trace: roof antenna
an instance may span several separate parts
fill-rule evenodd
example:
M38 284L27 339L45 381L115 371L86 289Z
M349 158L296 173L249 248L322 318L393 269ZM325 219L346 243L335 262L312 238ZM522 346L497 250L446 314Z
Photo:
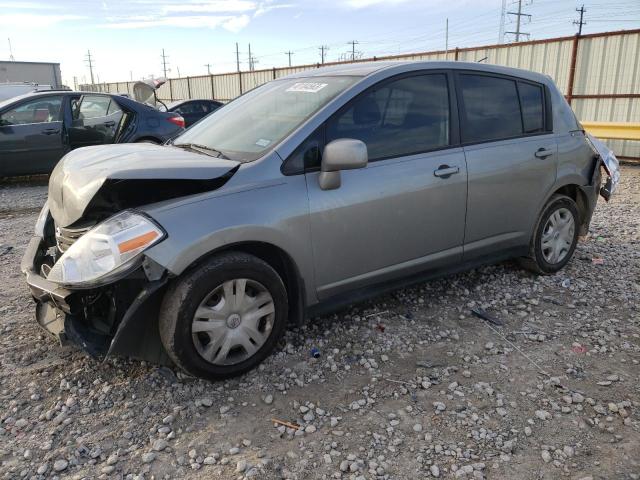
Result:
M11 41L9 36L8 41L10 57L10 61L15 61L12 51L12 46Z
M477 61L477 63L481 63L488 59L488 57L486 56L481 59Z

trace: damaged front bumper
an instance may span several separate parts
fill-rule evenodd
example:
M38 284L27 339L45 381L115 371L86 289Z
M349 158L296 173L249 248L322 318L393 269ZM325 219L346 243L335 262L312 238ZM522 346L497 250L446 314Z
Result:
M167 282L166 274L155 280L148 279L143 268L138 267L125 277L111 284L93 289L73 290L64 288L48 280L39 273L46 258L48 248L41 237L35 236L30 241L21 263L21 268L36 304L36 318L40 326L57 338L61 345L70 342L78 345L93 356L103 358L113 355L127 356L162 364L171 363L160 341L157 320L160 305Z

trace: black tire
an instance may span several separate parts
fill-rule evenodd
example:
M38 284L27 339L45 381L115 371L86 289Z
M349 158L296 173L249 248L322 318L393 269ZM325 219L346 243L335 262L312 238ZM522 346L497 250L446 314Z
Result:
M571 260L577 244L579 225L580 219L577 206L574 200L569 197L557 194L552 196L544 207L536 225L530 244L530 249L528 257L519 258L519 264L524 268L537 274L546 275L554 274L561 269ZM571 245L566 255L558 263L549 263L544 257L542 247L542 236L545 225L553 213L561 209L567 209L573 217L574 225L574 231Z
M269 264L254 256L239 252L227 252L210 258L190 270L174 281L167 291L163 299L159 319L159 329L162 342L168 354L178 367L191 375L211 380L219 380L239 375L250 370L259 364L272 352L285 330L288 313L288 302L286 289L282 280L275 270ZM194 344L191 331L195 312L202 301L217 287L226 281L239 278L244 278L258 282L268 290L274 302L274 316L272 329L266 341L253 355L241 362L231 365L216 365L204 359L198 352Z

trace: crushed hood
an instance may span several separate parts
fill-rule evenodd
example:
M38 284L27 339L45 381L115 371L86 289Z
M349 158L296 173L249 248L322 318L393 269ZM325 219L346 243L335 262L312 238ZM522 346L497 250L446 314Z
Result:
M239 167L239 162L212 157L174 147L145 144L120 144L114 145L81 148L68 153L53 170L49 182L48 200L51 213L57 225L64 227L71 225L88 214L98 218L125 209L183 196L217 189L225 183Z

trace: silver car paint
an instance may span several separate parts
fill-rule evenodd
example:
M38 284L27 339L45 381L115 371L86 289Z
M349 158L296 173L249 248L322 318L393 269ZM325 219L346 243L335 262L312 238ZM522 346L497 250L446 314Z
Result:
M261 159L242 166L222 189L143 208L168 231L168 239L147 251L146 255L177 275L208 253L236 243L259 241L274 245L290 255L306 285L306 304L311 305L329 296L351 288L385 280L426 268L462 261L463 255L472 256L518 244L526 246L541 207L549 196L560 186L568 184L587 185L590 156L580 144L575 117L551 80L544 75L489 65L443 62L384 63L320 70L296 75L300 77L338 73L367 75L328 104ZM552 93L554 134L449 149L437 152L370 163L365 169L343 172L341 188L331 191L320 191L315 174L284 176L280 170L283 159L288 157L298 145L342 105L368 87L386 78L406 72L432 69L466 69L512 75L546 84ZM442 181L431 175L443 159L460 167L460 173ZM540 146L556 152L545 159L534 158L533 154ZM465 198L468 167L469 199Z

